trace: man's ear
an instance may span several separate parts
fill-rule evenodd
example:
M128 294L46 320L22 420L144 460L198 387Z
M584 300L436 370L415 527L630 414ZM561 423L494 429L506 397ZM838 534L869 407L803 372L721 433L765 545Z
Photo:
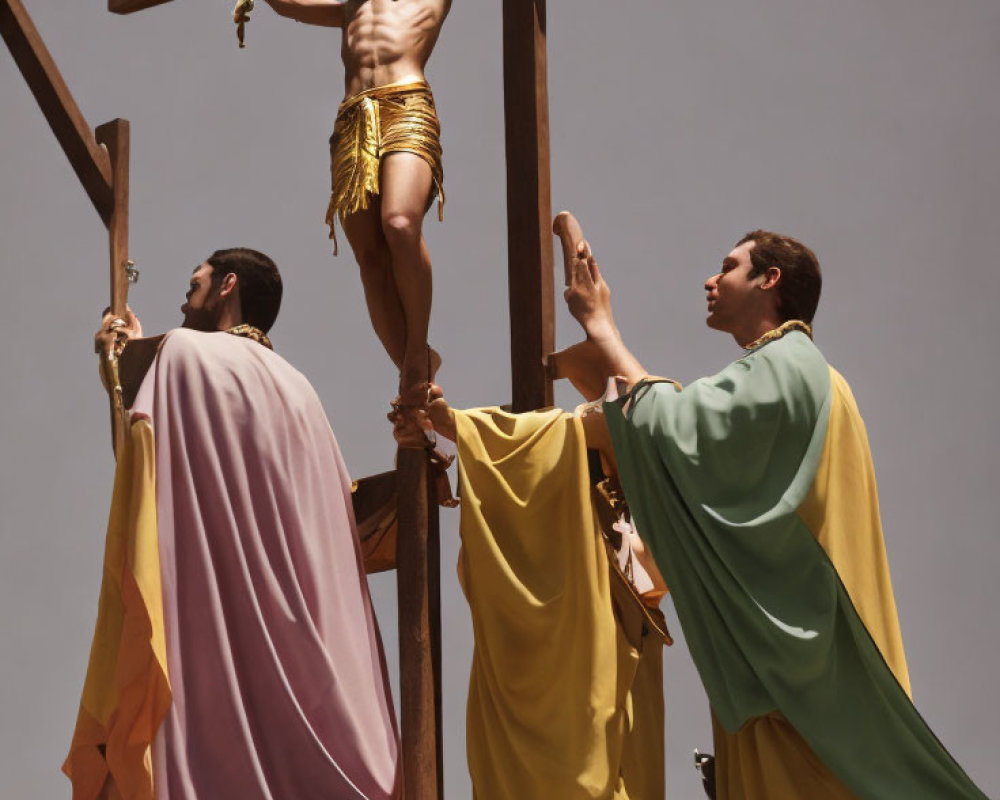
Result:
M223 279L219 289L220 296L225 297L229 295L236 287L238 283L238 278L235 273L229 272Z
M759 288L766 290L775 288L779 283L781 279L781 269L775 266L770 266L763 274L764 280L759 284Z

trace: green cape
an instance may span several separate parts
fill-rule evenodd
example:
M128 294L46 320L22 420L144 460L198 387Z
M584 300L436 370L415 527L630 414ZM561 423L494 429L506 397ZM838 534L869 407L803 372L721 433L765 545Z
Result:
M672 384L641 382L628 397L604 405L623 485L639 531L649 545L671 591L684 634L714 710L723 727L732 734L750 719L778 709L841 781L862 798L876 800L984 797L929 729L889 669L855 609L831 561L797 513L812 484L826 438L831 392L830 368L808 336L796 331L753 351L711 378L700 379L679 392Z

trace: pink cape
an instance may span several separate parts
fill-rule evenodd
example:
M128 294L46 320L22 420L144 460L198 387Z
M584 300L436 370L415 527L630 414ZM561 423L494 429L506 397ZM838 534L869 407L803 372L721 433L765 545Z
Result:
M155 434L158 524L168 665L173 701L153 746L156 800L394 798L400 793L398 738L378 632L370 601L351 505L350 479L320 401L305 377L264 346L236 336L179 329L167 335L132 409L151 418Z

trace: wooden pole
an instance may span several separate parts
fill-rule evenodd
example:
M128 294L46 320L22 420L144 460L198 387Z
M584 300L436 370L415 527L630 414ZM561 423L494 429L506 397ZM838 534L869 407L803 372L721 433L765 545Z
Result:
M503 0L503 61L506 141L509 293L511 329L512 408L516 413L553 404L552 384L543 365L543 358L554 350L554 291L550 185L546 42L545 37L546 9L545 0Z
M97 142L106 148L111 167L112 209L108 222L110 262L110 311L117 317L125 318L127 307L128 285L129 193L130 128L127 120L115 119L98 127L95 132ZM116 456L120 454L124 442L125 428L125 404L119 381L112 393L111 406L112 444Z
M129 183L130 127L127 120L115 119L98 127L95 132L97 142L106 148L110 159L111 169L113 201L109 223L111 312L118 316L124 316L126 311L128 290Z
M437 500L433 482L428 480L428 458L423 450L399 449L397 471L399 505L396 565L397 575L402 751L405 800L440 800L443 796L443 774L441 698L440 562Z

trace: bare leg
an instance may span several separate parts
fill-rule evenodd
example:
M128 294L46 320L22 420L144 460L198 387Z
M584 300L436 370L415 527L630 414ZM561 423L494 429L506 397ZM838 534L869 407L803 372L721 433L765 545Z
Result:
M389 249L382 232L380 198L372 197L369 208L348 216L343 222L343 227L359 265L367 305L372 325L384 348L398 370L402 368L406 342L406 329L403 309L393 276Z
M400 376L400 391L405 404L426 403L427 381L432 380L435 364L431 363L427 341L432 295L431 262L422 235L422 222L433 180L431 168L423 159L413 153L397 152L384 157L381 169L381 212L382 230L390 253L392 274L405 321L405 343Z

